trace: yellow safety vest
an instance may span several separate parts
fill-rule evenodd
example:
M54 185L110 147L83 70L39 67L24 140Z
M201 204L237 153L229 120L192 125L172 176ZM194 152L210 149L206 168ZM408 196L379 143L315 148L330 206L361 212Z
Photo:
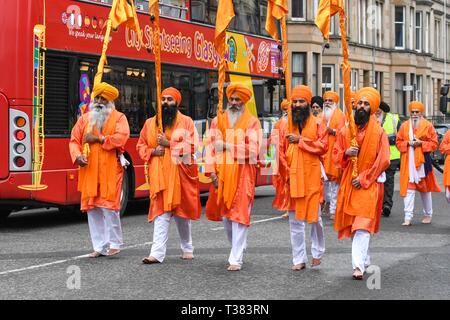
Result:
M399 118L397 114L394 115L390 113L386 113L384 121L382 126L388 136L389 137L398 135L397 134L397 127L399 120ZM400 159L400 153L396 146L397 145L390 145L390 160L393 160Z

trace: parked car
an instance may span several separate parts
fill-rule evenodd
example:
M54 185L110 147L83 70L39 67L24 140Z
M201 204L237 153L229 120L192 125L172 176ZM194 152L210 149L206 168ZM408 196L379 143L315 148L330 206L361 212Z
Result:
M450 123L444 123L440 124L435 124L434 127L438 136L438 140L439 144L440 145L446 133L450 128ZM435 162L439 164L443 164L445 159L445 155L444 155L438 150L433 153L432 154L432 158Z

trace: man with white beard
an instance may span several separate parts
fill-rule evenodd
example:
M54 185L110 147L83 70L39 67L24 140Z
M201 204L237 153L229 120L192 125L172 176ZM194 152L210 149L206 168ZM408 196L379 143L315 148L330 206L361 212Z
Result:
M117 155L122 154L130 133L128 122L125 115L115 109L114 101L120 95L116 88L106 83L102 82L94 85L92 93L93 101L90 106L89 112L80 117L73 128L69 145L72 161L79 166L78 189L81 193L81 211L87 212L90 233L94 250L88 257L95 258L102 256L112 256L118 254L123 243L120 216L120 199L124 170Z
M323 119L328 131L328 145L329 147L327 152L323 157L323 164L326 176L324 183L324 197L325 202L324 214L329 214L332 221L335 215L337 198L340 180L343 171L333 163L332 158L333 146L336 141L336 135L345 125L345 115L338 106L339 101L339 97L337 93L332 91L326 91L323 96L324 105L323 110Z
M423 103L416 101L411 101L408 107L411 114L411 119L403 123L399 130L396 140L397 147L401 153L400 172L400 196L404 197L404 209L405 213L404 226L411 226L413 216L414 206L415 190L419 191L422 199L424 216L422 223L427 224L431 224L432 215L433 214L431 192L441 192L440 188L433 171L432 160L430 154L438 148L438 140L436 132L432 124L422 116L424 109Z

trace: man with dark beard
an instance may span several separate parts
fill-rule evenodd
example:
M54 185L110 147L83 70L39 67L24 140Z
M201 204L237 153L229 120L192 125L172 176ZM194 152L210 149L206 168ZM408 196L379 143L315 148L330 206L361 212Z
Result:
M73 129L69 145L71 155L73 162L79 165L78 189L81 193L81 211L87 211L89 227L94 250L88 257L95 258L105 255L111 256L119 253L123 241L120 219L120 197L124 172L117 155L123 153L125 145L129 137L130 132L126 116L115 109L114 100L120 95L116 88L103 82L94 85L92 95L94 100L90 107L90 111L79 118Z
M322 120L313 116L310 111L310 105L312 97L311 89L303 84L294 88L292 92L292 110L293 132L288 132L288 126L287 122L280 126L280 130L286 138L287 143L283 144L284 150L279 151L285 153L288 170L288 178L285 186L290 195L289 210L289 221L293 260L292 270L296 271L304 269L308 260L306 252L305 235L305 222L311 223L311 237L312 267L318 266L325 251L324 235L321 214L320 201L322 184L321 179L322 175L320 163L320 157L327 152L328 144L328 135L326 126Z
M148 222L154 222L153 243L149 257L143 257L142 263L146 264L161 263L165 259L170 221L173 216L176 223L181 243L182 259L192 261L194 248L192 244L191 227L191 221L200 219L201 207L199 193L198 167L194 160L195 144L198 139L193 120L179 112L178 108L182 100L181 92L170 86L161 92L162 105L162 117L163 133L158 133L157 115L146 121L142 130L137 145L137 150L142 160L148 163L148 168L150 203L148 218Z
M357 127L356 138L357 146L351 146L350 127L344 127L338 135L333 148L333 162L343 170L338 196L334 227L338 234L338 240L353 237L352 250L353 279L362 280L365 270L370 264L370 257L368 253L370 238L378 230L383 200L384 172L389 166L390 149L387 135L378 123L375 117L370 115L375 113L379 107L381 98L379 93L373 88L366 87L358 91L356 97L355 123ZM353 164L351 158L357 156L357 176L353 178Z

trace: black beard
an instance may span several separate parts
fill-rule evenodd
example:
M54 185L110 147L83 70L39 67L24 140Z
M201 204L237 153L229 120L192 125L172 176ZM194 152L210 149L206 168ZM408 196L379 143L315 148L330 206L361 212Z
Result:
M370 118L370 112L366 112L364 109L360 109L356 111L354 116L355 118L355 124L360 127L364 127L369 120Z
M292 117L293 123L297 125L300 131L303 129L310 115L310 106L308 105L307 107L303 108L299 107L295 108L292 108Z
M178 109L176 105L172 105L164 104L162 106L163 113L162 111L162 120L163 128L168 127L170 128L174 123L176 118L176 116Z

